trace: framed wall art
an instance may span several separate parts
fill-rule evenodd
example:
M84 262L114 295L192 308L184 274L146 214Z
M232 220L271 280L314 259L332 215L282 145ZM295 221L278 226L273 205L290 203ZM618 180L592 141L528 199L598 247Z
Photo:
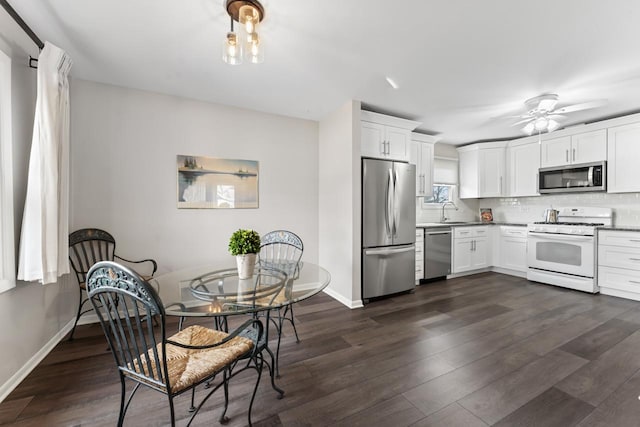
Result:
M222 159L197 156L177 155L177 208L219 209L233 209L258 208L258 188L259 162L251 160Z

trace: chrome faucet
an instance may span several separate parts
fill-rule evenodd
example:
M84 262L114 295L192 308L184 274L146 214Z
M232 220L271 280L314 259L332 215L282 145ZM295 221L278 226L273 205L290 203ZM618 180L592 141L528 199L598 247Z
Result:
M450 204L456 209L454 210L458 210L458 208L455 204L455 203L451 201L447 201L442 204L442 210L440 222L444 223L445 222L446 222L448 218L445 215L445 207L449 204Z

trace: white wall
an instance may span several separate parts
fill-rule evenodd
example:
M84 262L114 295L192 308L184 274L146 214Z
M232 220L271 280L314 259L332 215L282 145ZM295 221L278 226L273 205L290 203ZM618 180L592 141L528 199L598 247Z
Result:
M74 80L72 86L71 180L72 230L87 227L103 228L113 234L117 243L117 252L122 256L135 259L151 257L158 261L159 273L205 263L220 267L233 266L235 261L227 251L229 236L239 228L252 228L263 234L273 229L284 228L295 232L302 238L305 248L303 259L318 262L318 122L290 118L80 80ZM177 185L176 158L178 154L259 161L259 209L176 209Z
M320 235L319 246L319 262L331 272L332 279L327 292L345 305L352 308L361 306L361 218L360 183L361 179L360 140L360 103L356 101L349 101L320 122L319 131L319 228Z
M0 402L19 383L57 341L69 326L68 322L75 315L78 295L77 286L69 280L70 276L66 275L59 282L45 286L35 283L18 282L15 288L0 294L0 390ZM0 8L0 48L12 58L12 104L14 215L16 243L16 254L17 250L26 190L27 171L31 141L36 93L36 71L27 67L29 54L37 56L38 49L17 26L4 10Z

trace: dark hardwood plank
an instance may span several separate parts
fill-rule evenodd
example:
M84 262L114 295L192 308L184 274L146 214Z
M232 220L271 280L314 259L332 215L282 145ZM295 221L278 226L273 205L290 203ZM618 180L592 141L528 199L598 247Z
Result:
M418 420L422 419L424 415L408 401L401 396L397 396L388 400L384 401L365 410L345 418L332 425L339 427L368 427L376 425L383 426L394 426L398 427L411 425Z
M525 404L553 385L559 380L569 375L589 361L559 350L555 350L547 355L471 394L459 401L462 406L489 424L493 424Z
M640 370L632 378L620 387L605 400L601 405L579 424L580 427L637 427L640 423L640 404L638 398L640 391Z
M594 407L559 390L555 388L550 388L494 425L497 427L509 427L513 426L526 427L540 426L551 427L570 427L576 425L594 410Z
M628 337L593 361L555 385L563 391L592 405L597 406L601 403L613 392L640 369L640 330Z
M457 403L454 403L429 416L424 418L412 425L412 427L485 427L488 425L472 414Z
M605 323L583 334L571 341L561 347L562 350L576 355L585 359L593 360L630 335L640 329L640 324L631 323L616 319L611 319Z

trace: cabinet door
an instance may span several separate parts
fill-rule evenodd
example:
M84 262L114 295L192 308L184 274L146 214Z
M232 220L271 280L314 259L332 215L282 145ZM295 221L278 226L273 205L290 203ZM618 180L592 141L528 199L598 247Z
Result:
M479 149L479 171L480 189L478 197L499 197L503 195L504 188L505 152L504 148Z
M502 236L500 244L500 267L523 272L527 272L527 246L526 239L515 237Z
M478 171L479 150L474 151L459 151L459 196L461 199L470 198L479 198Z
M511 197L538 196L538 170L540 166L540 145L536 142L528 144L510 147L507 149L508 157L508 171L506 175L509 177L508 191L507 195Z
M366 157L381 158L385 158L387 149L385 142L385 126L376 123L366 122L362 121L361 124L361 154Z
M600 161L607 159L607 129L602 129L597 131L588 132L572 136L572 144L571 159L572 163L584 163Z
M569 164L571 160L570 153L571 155L571 139L570 135L565 137L555 138L542 141L541 167L549 167Z
M416 171L416 192L417 196L431 197L433 193L433 154L434 148L433 144L424 143L415 141L411 141L410 144L411 148L410 153L410 163L413 163L412 158L415 157Z
M452 269L453 273L458 273L471 270L473 269L472 264L472 251L473 239L454 239L453 258L453 264Z
M640 159L640 122L608 129L608 192L612 193L631 192L636 192L640 191L640 179L638 179L638 159Z
M387 143L387 157L392 160L409 161L409 143L411 139L411 131L404 129L389 126L385 126L385 139Z
M471 268L472 270L485 268L489 266L489 247L487 238L475 238L473 245L472 258Z

